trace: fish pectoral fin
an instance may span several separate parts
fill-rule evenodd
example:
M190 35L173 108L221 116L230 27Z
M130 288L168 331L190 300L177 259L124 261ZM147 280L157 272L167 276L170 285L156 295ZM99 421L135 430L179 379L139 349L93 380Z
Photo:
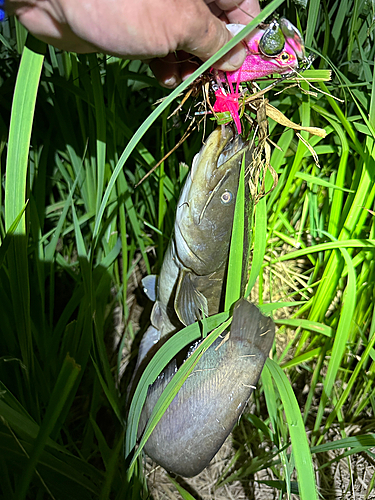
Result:
M158 301L156 301L152 309L150 320L152 325L158 330L160 331L162 327L163 321L163 309L161 303Z
M151 301L155 302L156 300L157 294L158 276L154 275L147 275L147 276L143 278L141 282L143 287L144 292Z
M174 305L176 313L180 321L186 326L193 323L198 320L202 319L204 316L208 316L208 306L206 297L196 288L192 281L189 273L185 271L181 271L176 291Z

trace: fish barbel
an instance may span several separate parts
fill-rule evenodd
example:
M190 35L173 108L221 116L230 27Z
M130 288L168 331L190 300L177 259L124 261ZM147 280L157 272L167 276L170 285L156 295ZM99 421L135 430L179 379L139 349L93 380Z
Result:
M151 325L146 332L140 346L136 369L148 361L166 338L206 315L212 315L221 310L225 289L225 276L229 254L229 248L242 159L245 154L246 167L252 160L252 149L250 144L234 133L230 127L219 127L211 134L194 160L178 202L173 236L166 253L159 278L148 276L142 281L148 295L155 302L151 316ZM146 453L169 471L188 477L198 474L206 467L231 431L244 408L259 377L273 341L274 327L272 320L263 316L257 308L245 300L240 300L235 307L229 338L225 343L219 338L204 353L157 425L145 445ZM138 435L141 435L159 397L178 369L174 359L150 388L141 414ZM243 277L247 274L249 231L245 231L244 246ZM245 213L249 213L251 202L248 192L245 201ZM188 355L198 346L196 342L190 349Z

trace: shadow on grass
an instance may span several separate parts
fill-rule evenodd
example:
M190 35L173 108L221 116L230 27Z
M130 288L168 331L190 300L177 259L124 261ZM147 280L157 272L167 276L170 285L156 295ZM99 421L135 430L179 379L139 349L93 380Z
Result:
M113 300L112 277L109 270L99 265L94 268L86 259L78 258L64 269L55 262L47 262L37 259L37 252L27 246L26 237L12 236L0 273L0 393L0 450L1 474L0 489L2 498L18 498L18 492L26 487L26 498L32 498L91 499L98 498L106 491L111 498L119 494L123 498L141 498L143 489L141 475L134 475L131 489L126 480L126 466L122 451L123 441L122 401L113 376L114 367L109 364L109 349L104 338L113 327L111 312ZM25 473L34 461L29 483L25 485Z

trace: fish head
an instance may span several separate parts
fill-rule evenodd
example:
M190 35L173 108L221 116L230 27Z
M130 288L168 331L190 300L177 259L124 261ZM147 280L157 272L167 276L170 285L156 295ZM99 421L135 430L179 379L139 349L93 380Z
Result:
M241 136L234 133L231 127L225 126L218 128L210 135L194 160L186 182L181 194L176 213L175 231L176 253L183 266L192 270L199 275L207 275L221 267L227 261L240 173L241 165L244 153L246 165L251 161L251 152L249 143L244 141Z

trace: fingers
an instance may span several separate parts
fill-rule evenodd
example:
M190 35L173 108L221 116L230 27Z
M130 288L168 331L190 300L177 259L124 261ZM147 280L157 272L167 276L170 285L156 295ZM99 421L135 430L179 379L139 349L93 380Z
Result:
M188 78L198 67L198 62L192 59L192 56L182 51L177 51L176 53L170 54L163 58L155 58L150 63L150 68L161 85L166 88L172 89Z
M179 47L183 50L198 57L203 61L206 61L228 42L232 37L224 22L214 15L207 6L202 3L199 5L205 8L203 12L199 12L193 17L187 17L187 21L190 25L187 28L186 32L187 36L180 42ZM233 71L239 68L243 62L246 56L246 49L242 44L238 44L219 61L215 65L216 68L225 71Z
M37 3L28 6L26 1L24 7L21 2L15 2L16 6L20 4L22 5L16 9L10 4L13 8L8 11L17 15L19 21L35 36L41 40L63 50L79 52L81 53L96 52L95 46L79 37L73 32L68 24L61 21L59 14L50 3L44 2L42 7Z
M216 9L218 8L225 12L228 19L229 23L247 24L253 19L260 13L260 6L258 0L245 0L241 1L235 0L208 0L207 2L212 10L212 5L215 5Z
M220 17L225 16L227 23L243 24L243 25L247 24L260 13L260 6L258 0L243 0L242 2L237 0L208 0L211 11L217 15L217 9L222 9L223 12ZM246 50L239 44L235 47L214 65L215 68L225 71L232 71L237 69L242 65L243 61L242 57L246 57Z
M190 59L188 53L196 56L203 61L207 60L232 38L232 34L227 30L225 22L230 22L246 24L252 20L260 11L259 2L255 0L245 0L241 3L236 0L206 0L207 7L201 2L194 2L197 9L204 7L204 11L187 13L184 32L190 35L177 45L184 50L160 59L154 59L149 65L161 85L167 88L174 88L192 74L197 69L197 64ZM223 71L233 71L239 68L243 63L247 53L243 44L238 44L214 64L215 69L219 69Z
M234 71L238 69L243 63L246 57L247 53L245 46L241 44L237 44L236 46L227 53L213 65L214 68L219 70L226 71Z

